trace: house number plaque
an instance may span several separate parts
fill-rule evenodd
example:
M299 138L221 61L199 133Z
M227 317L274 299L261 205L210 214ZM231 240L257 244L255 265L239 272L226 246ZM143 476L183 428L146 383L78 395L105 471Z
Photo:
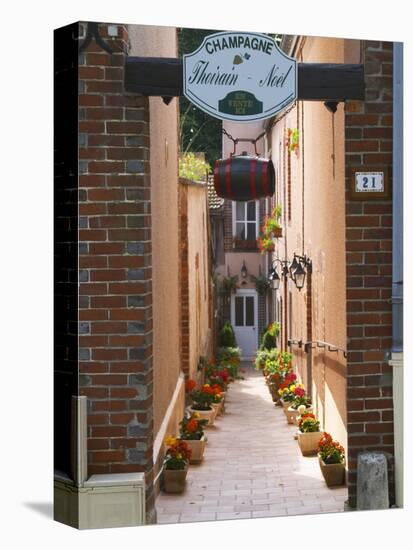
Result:
M356 192L361 193L380 192L384 192L384 172L356 172L355 176Z
M371 171L365 171L359 168L353 168L352 173L350 194L351 200L361 200L365 201L372 200L387 200L390 196L390 185L387 168L380 167L382 168L372 168Z

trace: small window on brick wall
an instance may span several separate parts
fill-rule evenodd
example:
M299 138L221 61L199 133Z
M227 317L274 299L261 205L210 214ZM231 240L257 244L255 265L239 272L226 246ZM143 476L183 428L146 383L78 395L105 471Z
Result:
M258 236L258 201L249 201L245 202L233 202L233 234L234 238L241 240L255 241Z

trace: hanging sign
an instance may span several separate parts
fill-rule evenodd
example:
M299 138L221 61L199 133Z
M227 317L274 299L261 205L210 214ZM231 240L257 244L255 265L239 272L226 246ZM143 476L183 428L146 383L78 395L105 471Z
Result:
M242 122L269 118L279 112L294 101L297 96L297 80L296 61L282 52L272 38L266 35L255 33L220 32L206 37L195 52L185 55L183 59L183 89L185 97L202 110L217 118Z

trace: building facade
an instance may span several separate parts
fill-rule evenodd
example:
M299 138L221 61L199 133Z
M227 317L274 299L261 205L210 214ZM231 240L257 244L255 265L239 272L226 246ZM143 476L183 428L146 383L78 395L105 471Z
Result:
M130 522L156 523L155 500L164 453L164 437L176 432L185 407L185 377L196 373L201 355L210 354L213 327L207 186L178 181L178 141L179 101L126 93L124 86L124 69L127 56L177 57L177 35L176 28L109 24L78 23L56 31L56 164L56 229L55 237L56 293L55 421L56 519L78 526L100 526L84 515L83 500L95 483L112 487L116 481L118 496L109 496L103 507L112 512L102 525L110 526L117 516L113 508L139 480L134 474L144 474L144 497L138 508L146 511L145 518L132 517ZM126 506L120 525L127 525L136 503ZM66 105L75 106L68 121ZM72 518L66 515L72 507Z
M297 102L293 109L269 122L267 148L276 168L278 186L272 202L282 204L284 235L278 241L273 259L275 267L280 265L279 260L291 262L295 254L311 259L303 289L299 292L290 276L282 279L279 291L273 294L273 309L282 326L282 346L292 351L302 380L311 393L316 413L324 428L343 444L347 453L349 504L356 507L358 454L367 450L384 452L388 460L390 502L395 503L394 482L402 476L402 466L394 470L394 405L399 406L400 394L393 395L393 367L389 362L392 352L392 263L402 260L393 258L392 211L392 194L377 200L356 200L351 190L355 171L383 171L392 180L393 160L393 56L391 43L304 37L284 37L282 46L288 54L305 63L363 63L365 71L366 101L349 101L345 103ZM291 147L291 131L298 135L297 147ZM398 480L399 494L396 502L401 503L400 484Z

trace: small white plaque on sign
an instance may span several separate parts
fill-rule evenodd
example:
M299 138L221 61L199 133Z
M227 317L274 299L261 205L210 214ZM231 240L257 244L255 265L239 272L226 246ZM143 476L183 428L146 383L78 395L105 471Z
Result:
M355 172L355 190L357 193L380 192L384 191L384 172Z

